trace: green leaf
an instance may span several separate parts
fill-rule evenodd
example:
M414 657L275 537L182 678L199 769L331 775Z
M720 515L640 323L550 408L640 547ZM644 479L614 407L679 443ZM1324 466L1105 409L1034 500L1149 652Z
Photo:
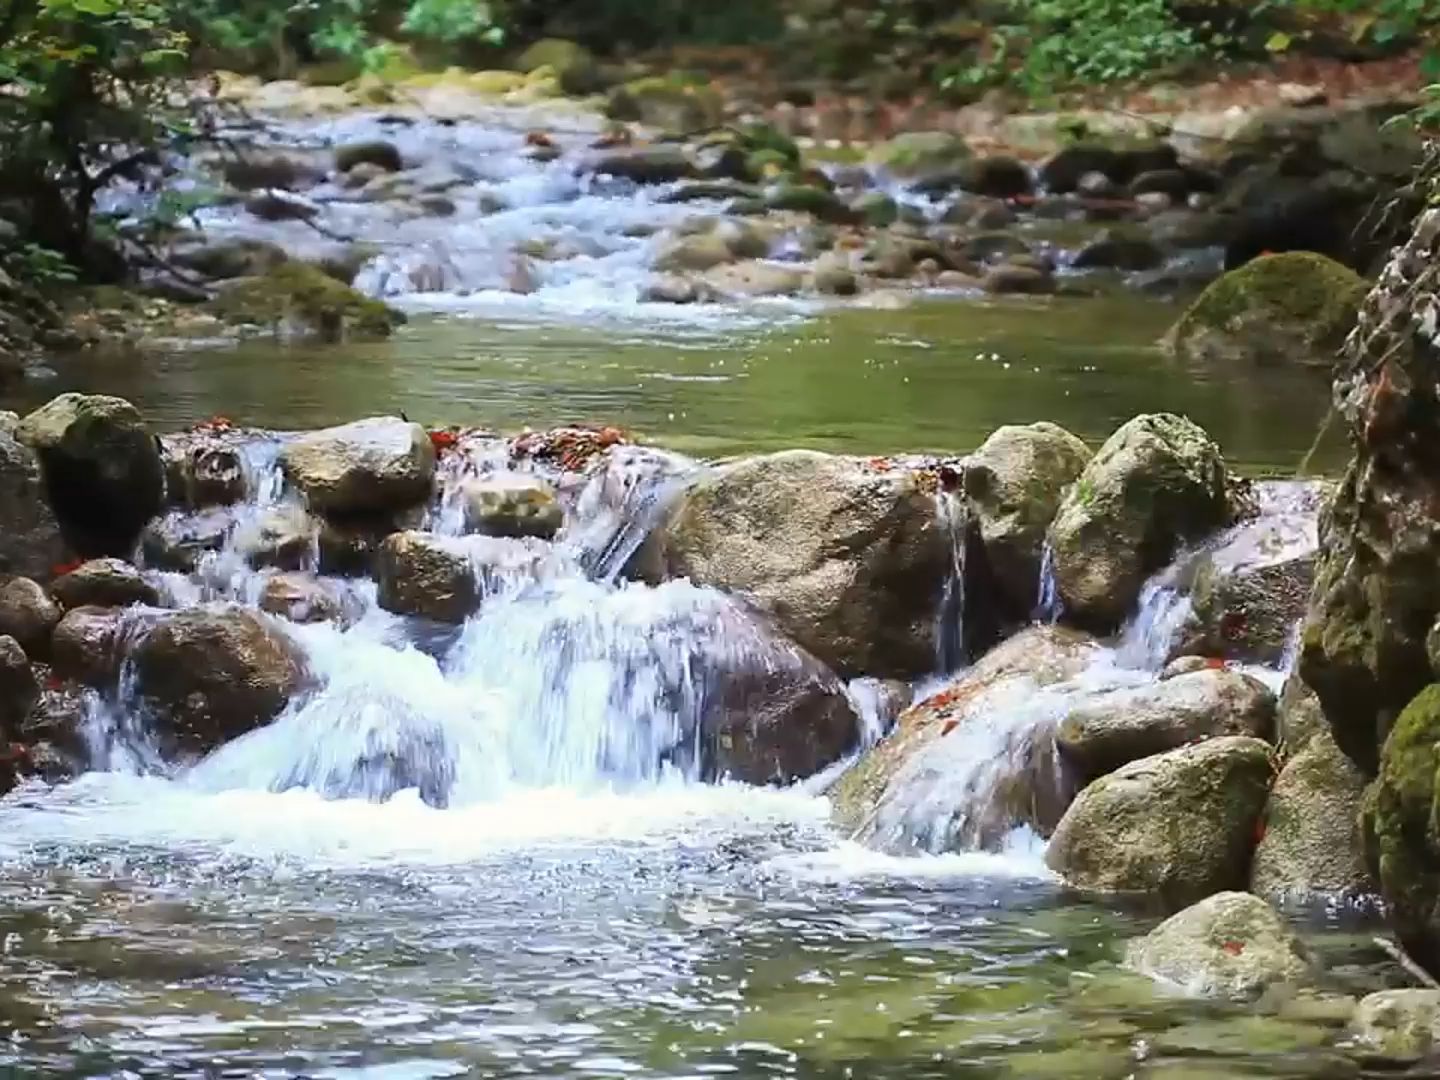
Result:
M1276 31L1266 40L1265 47L1269 52L1278 53L1288 51L1293 41L1291 35L1282 31Z

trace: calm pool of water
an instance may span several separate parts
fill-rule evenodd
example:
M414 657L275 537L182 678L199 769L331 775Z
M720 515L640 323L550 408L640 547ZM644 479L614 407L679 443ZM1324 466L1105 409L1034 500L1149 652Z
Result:
M589 321L572 310L552 323L503 309L464 316L420 315L390 343L286 349L266 340L237 347L56 360L53 377L33 382L6 405L24 409L66 388L110 392L134 399L158 424L176 428L219 413L237 422L278 428L318 426L396 410L422 422L476 424L508 430L573 422L612 423L701 457L797 446L869 455L912 450L967 451L1001 424L1049 419L1096 443L1139 411L1171 410L1187 414L1218 438L1232 463L1257 471L1292 474L1315 437L1328 406L1328 385L1316 372L1297 368L1188 369L1166 359L1154 345L1176 313L1176 306L1128 298L1041 301L933 301L897 311L846 309L806 319L782 307L747 316L617 319L611 314ZM1314 459L1318 468L1334 468L1344 459L1341 443L1331 439Z

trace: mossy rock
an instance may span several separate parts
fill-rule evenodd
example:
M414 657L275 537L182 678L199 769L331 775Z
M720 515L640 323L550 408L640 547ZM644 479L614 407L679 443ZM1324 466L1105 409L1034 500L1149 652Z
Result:
M1354 324L1369 286L1352 270L1322 255L1310 252L1289 252L1260 257L1214 281L1174 326L1165 339L1166 350L1181 359L1202 362L1248 361L1262 363L1306 363L1329 369Z
M1411 955L1432 972L1440 971L1440 851L1440 804L1437 800L1437 770L1440 766L1440 685L1432 685L1423 690L1398 717L1382 749L1379 775L1367 798L1364 814L1367 852L1399 938Z
M723 103L718 93L708 86L700 86L671 76L667 78L650 77L628 82L612 91L606 106L606 116L613 120L640 123L666 131L682 133L698 131L718 125L723 115Z
M952 173L972 158L972 152L962 136L946 132L932 131L921 131L903 134L874 148L869 157L869 164L904 179L917 179L936 174Z
M567 93L579 95L599 92L605 88L604 74L592 53L582 45L565 39L547 38L536 42L524 50L516 60L515 67L528 75L547 68L558 79L561 89Z
M837 224L850 224L858 221L858 215L837 196L823 188L800 184L781 184L766 195L766 204L769 209L807 213L821 221Z
M793 162L781 151L768 147L752 151L745 157L745 170L748 175L760 180L775 180L788 174L793 169Z
M379 301L367 297L340 282L318 267L293 262L283 264L262 275L237 279L226 287L210 304L215 314L230 323L262 327L334 341L350 338L384 338L405 321L403 315Z

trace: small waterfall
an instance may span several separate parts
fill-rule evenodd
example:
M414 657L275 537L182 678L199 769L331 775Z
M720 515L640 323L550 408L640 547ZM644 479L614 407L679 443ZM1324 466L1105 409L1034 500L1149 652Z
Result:
M942 489L935 494L937 521L949 544L950 562L937 614L936 629L936 672L942 675L960 669L968 660L966 642L966 571L969 519L965 503L956 492Z
M1063 614L1063 606L1055 573L1055 554L1051 545L1047 539L1043 546L1039 573L1036 604L1032 620L1041 624L1052 625L1059 622Z
M1193 608L1190 595L1181 583L1188 564L1188 555L1150 579L1143 587L1136 611L1122 630L1116 649L1116 661L1122 666L1144 671L1159 671L1167 662L1177 636L1191 615Z

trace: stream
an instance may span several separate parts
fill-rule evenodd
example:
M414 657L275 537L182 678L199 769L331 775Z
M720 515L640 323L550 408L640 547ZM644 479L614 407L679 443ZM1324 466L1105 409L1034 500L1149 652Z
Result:
M563 166L520 160L525 117L406 125L396 137L408 155L469 162L464 200L496 190L512 208L462 227L389 220L367 203L329 210L349 229L423 248L445 243L458 279L440 290L391 289L394 254L360 276L412 311L411 323L383 345L289 346L261 339L234 346L164 343L133 355L62 357L0 406L24 410L68 388L127 396L163 431L217 415L280 432L384 413L512 431L577 422L620 424L667 451L643 455L619 506L579 493L577 518L540 574L501 579L482 611L441 641L378 609L370 583L347 586L354 623L293 630L324 688L274 722L179 773L155 767L134 702L95 700L89 722L95 771L55 788L31 782L0 802L0 1064L22 1075L77 1077L835 1077L1331 1078L1363 1075L1334 1016L1304 1000L1247 1007L1185 1000L1118 969L1123 941L1156 925L1155 913L1077 901L1043 867L1043 842L1020 830L992 850L894 858L860 846L832 826L823 777L785 790L703 782L685 741L716 656L768 660L775 648L717 593L679 581L653 587L618 580L619 565L644 535L649 497L713 457L797 446L857 454L971 450L1001 423L1051 419L1096 444L1135 412L1176 409L1209 429L1239 471L1292 474L1324 417L1329 388L1309 370L1183 371L1153 346L1177 308L1130 294L1044 301L927 295L898 311L802 301L668 308L635 299L650 247L624 239L626 224L681 212L633 191L596 190ZM1326 965L1326 992L1363 995L1392 977L1365 912L1320 903L1292 914ZM1175 596L1162 573L1104 665L1136 682L1155 677ZM173 602L255 601L264 575L245 567L229 546L190 577L157 573ZM588 254L546 265L538 292L510 297L494 281L517 236L577 236ZM276 481L273 440L246 449L259 496L236 513L256 516L291 499ZM322 141L372 133L364 117L271 134ZM244 223L222 208L210 225L303 243L293 224ZM442 491L427 527L458 533ZM1344 449L1326 444L1316 462L1333 468ZM1300 529L1313 545L1313 504Z

